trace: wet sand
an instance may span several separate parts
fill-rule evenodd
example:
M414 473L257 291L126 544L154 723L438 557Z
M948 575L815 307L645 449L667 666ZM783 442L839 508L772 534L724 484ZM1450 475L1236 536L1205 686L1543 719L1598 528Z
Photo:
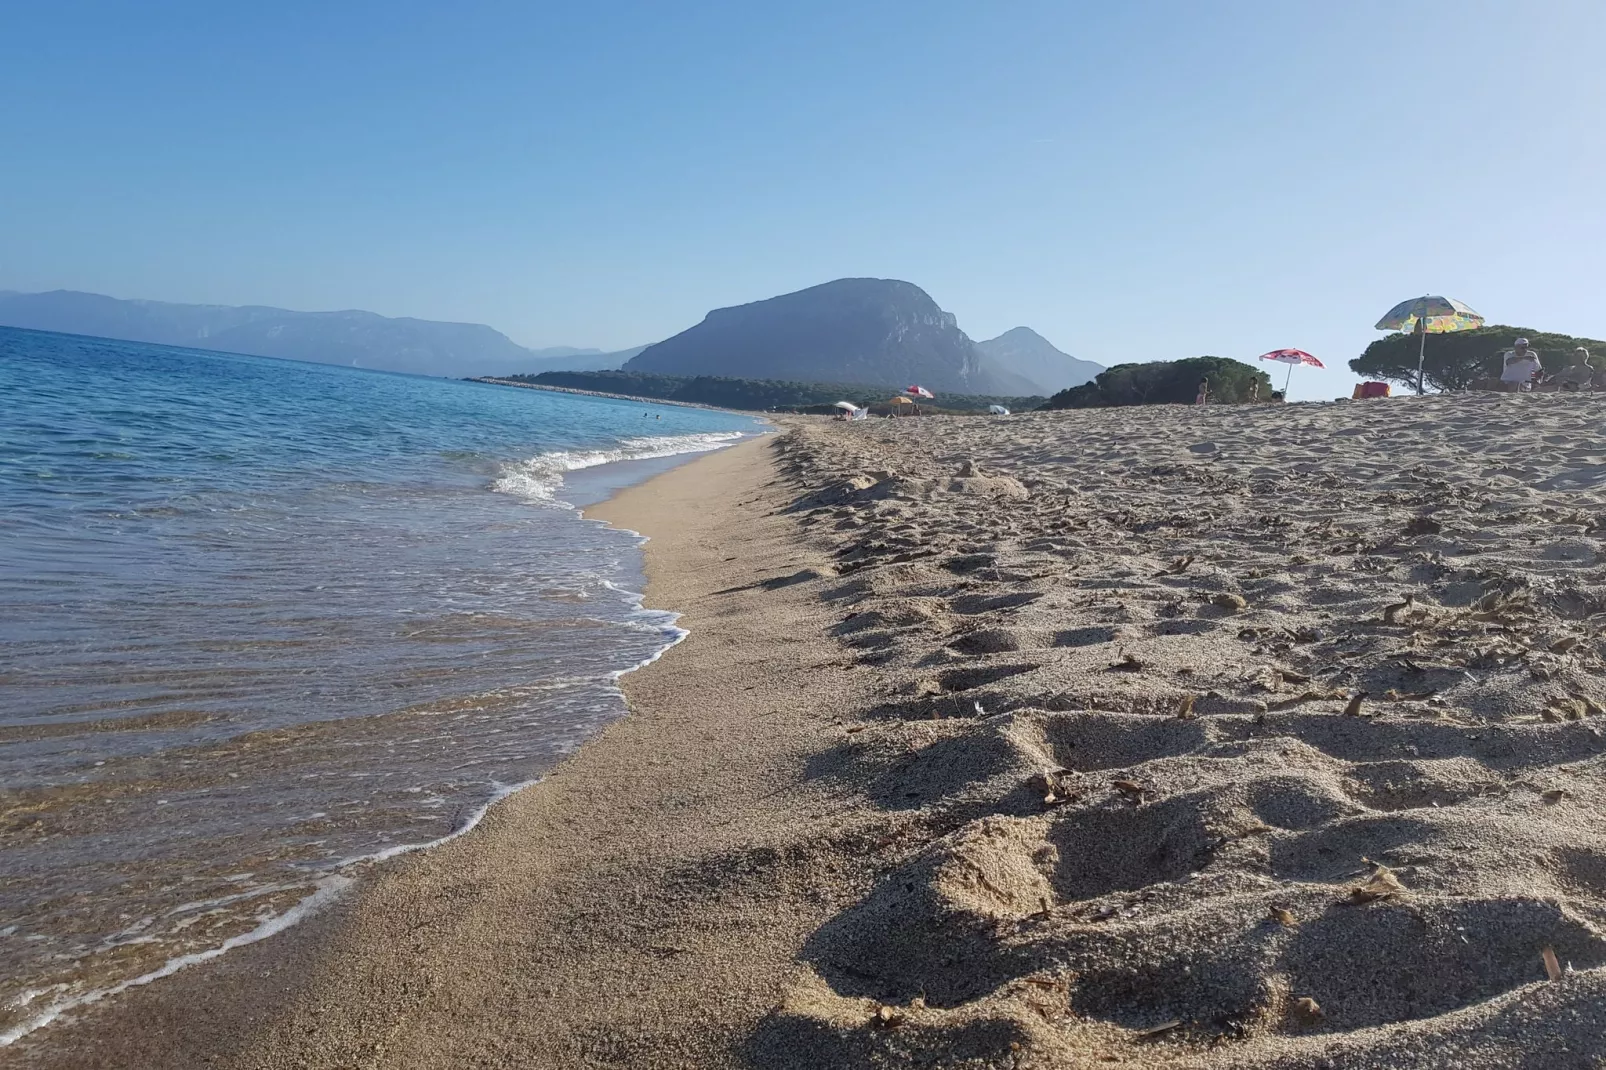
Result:
M496 807L476 831L442 848L376 868L354 895L297 930L141 990L12 1049L52 1066L416 1067L677 1066L1586 1067L1606 1060L1606 782L1606 441L1606 398L1486 395L1316 406L1087 412L843 424L799 419L786 435L708 456L625 492L592 514L648 532L649 605L682 609L692 637L625 683L633 710L544 782Z

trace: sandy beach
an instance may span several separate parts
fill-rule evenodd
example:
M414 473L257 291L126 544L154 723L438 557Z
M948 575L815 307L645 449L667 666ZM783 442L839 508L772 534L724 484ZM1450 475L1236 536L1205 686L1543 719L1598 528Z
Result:
M1606 403L1593 396L1491 394L1329 405L1135 409L839 423L798 419L784 433L703 457L623 492L587 515L647 533L648 605L679 610L690 637L624 683L632 710L541 783L499 803L472 833L373 868L336 905L283 934L76 1013L0 1054L8 1064L47 1067L1308 1067L1586 1067L1606 1064L1606 832L1602 832L1606 621Z

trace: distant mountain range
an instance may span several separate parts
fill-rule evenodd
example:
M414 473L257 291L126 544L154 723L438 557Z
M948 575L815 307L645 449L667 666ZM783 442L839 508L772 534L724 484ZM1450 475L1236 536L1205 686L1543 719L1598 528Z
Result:
M554 370L614 370L637 353L639 348L613 354L569 347L532 351L485 325L386 317L366 311L300 312L264 306L195 305L123 299L74 291L27 293L0 290L0 325L439 376L501 375Z
M486 325L385 317L367 311L301 312L263 306L195 305L124 299L73 291L37 293L0 292L0 325L439 376L500 376L558 371L628 370L658 374L866 384L917 383L939 393L1010 396L1045 395L1090 380L1102 367L1066 355L1026 327L977 344L920 287L894 279L841 279L790 294L710 312L700 324L654 345L614 352L568 347L529 350Z

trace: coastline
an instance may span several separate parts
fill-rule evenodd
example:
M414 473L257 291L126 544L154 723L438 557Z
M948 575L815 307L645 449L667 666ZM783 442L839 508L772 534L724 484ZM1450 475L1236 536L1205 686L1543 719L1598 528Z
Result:
M1033 413L1003 421L784 421L785 432L696 458L586 512L646 535L647 605L678 609L689 637L623 683L631 709L543 781L496 806L471 834L371 871L354 894L292 931L135 993L56 1032L44 1066L289 1068L970 1066L1494 1070L1565 1052L1556 1065L1592 1065L1606 1050L1606 838L1595 819L1606 798L1606 454L1586 436L1601 414L1591 397L1491 395L1217 412L1158 406L1134 427L1127 412Z
M789 517L768 456L775 436L762 436L678 465L585 510L586 516L646 535L647 607L674 607L690 634L658 660L620 680L631 709L540 781L492 806L474 829L425 851L358 868L353 889L289 930L74 1013L16 1043L6 1057L40 1067L199 1066L496 1065L515 1047L526 1065L567 1065L625 1045L657 1065L723 1065L776 1002L802 940L842 899L791 877L779 888L768 880L795 840L795 799L780 799L777 789L797 787L806 756L841 734L828 700L849 685L819 671L841 661L814 595L783 588L752 595L781 568L815 564ZM846 802L815 796L816 822L852 821Z

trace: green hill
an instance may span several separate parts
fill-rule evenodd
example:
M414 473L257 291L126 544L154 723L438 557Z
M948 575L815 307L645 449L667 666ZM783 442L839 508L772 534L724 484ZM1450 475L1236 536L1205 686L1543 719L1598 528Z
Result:
M1090 382L1059 392L1042 405L1046 409L1109 407L1159 404L1188 404L1194 401L1201 378L1209 380L1211 403L1241 403L1250 401L1251 384L1258 384L1258 400L1271 400L1272 389L1270 377L1264 370L1229 358L1201 356L1179 360L1117 365L1101 372Z

